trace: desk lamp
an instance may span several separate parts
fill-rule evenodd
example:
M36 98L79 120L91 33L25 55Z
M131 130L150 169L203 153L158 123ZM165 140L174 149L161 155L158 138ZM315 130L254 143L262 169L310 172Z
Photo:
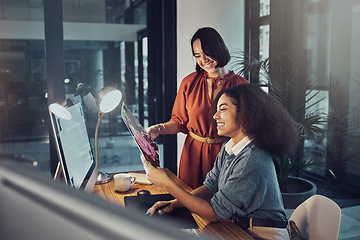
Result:
M54 103L49 106L50 111L59 117L66 120L70 120L72 117L70 113L66 108L62 106L57 103Z
M99 109L99 115L96 127L95 134L95 154L96 168L99 169L98 166L98 131L101 119L105 114L110 112L114 110L119 104L121 101L122 97L122 93L118 90L112 87L104 87L98 92L95 98L95 101ZM112 175L107 173L104 173L99 171L96 184L99 184L106 183L112 180Z

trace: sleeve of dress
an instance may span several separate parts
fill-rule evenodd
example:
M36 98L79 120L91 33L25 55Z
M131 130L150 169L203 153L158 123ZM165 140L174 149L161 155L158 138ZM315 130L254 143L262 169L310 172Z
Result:
M236 82L236 84L247 84L250 82L248 80L238 75L235 77L237 77Z
M186 108L186 104L188 92L189 84L189 79L190 75L183 79L183 80L180 85L179 89L174 102L171 118L171 120L175 122L180 128L181 132L182 132L186 134L190 131L187 128L187 124L189 120L188 113Z

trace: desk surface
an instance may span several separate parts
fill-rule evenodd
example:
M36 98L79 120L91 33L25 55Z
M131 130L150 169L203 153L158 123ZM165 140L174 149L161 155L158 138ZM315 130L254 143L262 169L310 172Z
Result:
M217 222L210 222L202 218L195 214L192 214L199 227L196 231L202 236L208 236L210 235L212 239L223 239L225 240L234 239L253 240L253 238L245 231L229 220L224 220ZM124 206L124 196L136 196L138 191L144 189L149 190L151 194L162 194L167 192L161 188L154 185L134 184L129 191L122 193L117 192L115 189L114 182L112 181L106 184L96 185L95 186L92 192L109 201L114 203L120 206ZM170 178L180 185L181 187L187 191L191 191L191 188L188 186L167 169L165 169Z

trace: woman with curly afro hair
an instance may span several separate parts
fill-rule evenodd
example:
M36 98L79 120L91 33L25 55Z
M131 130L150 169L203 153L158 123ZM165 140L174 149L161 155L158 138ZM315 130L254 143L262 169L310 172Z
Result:
M222 146L212 169L207 175L203 185L188 193L171 180L162 169L153 167L143 158L143 163L149 180L163 188L177 199L170 201L170 205L159 211L160 215L171 211L177 207L186 207L192 212L210 221L216 221L229 218L243 228L250 232L255 239L289 239L286 216L278 183L273 158L288 155L295 151L298 145L299 133L297 126L285 108L272 97L263 91L259 86L250 84L244 84L222 90L214 100L212 112L213 119L219 136L224 136L229 138ZM156 209L169 202L163 201L157 203L147 211L152 215Z

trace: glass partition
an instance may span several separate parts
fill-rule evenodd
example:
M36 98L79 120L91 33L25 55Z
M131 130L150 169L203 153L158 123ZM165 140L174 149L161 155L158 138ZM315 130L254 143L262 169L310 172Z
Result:
M44 15L42 1L2 0L0 7L0 110L1 114L0 121L0 154L10 154L23 155L34 160L38 161L38 168L49 175L50 173L48 131L49 129L47 123L48 116L47 107L47 90L45 58L43 23Z
M95 97L97 92L104 86L112 86L122 91L124 100L142 124L147 128L149 116L148 107L147 89L149 85L147 75L147 64L146 1L115 1L95 0L83 1L63 0L64 64L64 79L62 83L65 89L64 99L78 95ZM2 115L0 122L0 153L10 153L24 155L39 161L39 167L50 174L49 135L47 100L48 93L46 76L44 26L44 7L42 1L3 0L0 6L0 108ZM112 172L142 169L138 151L120 116L120 111L118 107L114 112L106 114L101 123L99 133L99 166L101 171ZM97 118L97 110L89 109L87 117L89 137L93 140Z

